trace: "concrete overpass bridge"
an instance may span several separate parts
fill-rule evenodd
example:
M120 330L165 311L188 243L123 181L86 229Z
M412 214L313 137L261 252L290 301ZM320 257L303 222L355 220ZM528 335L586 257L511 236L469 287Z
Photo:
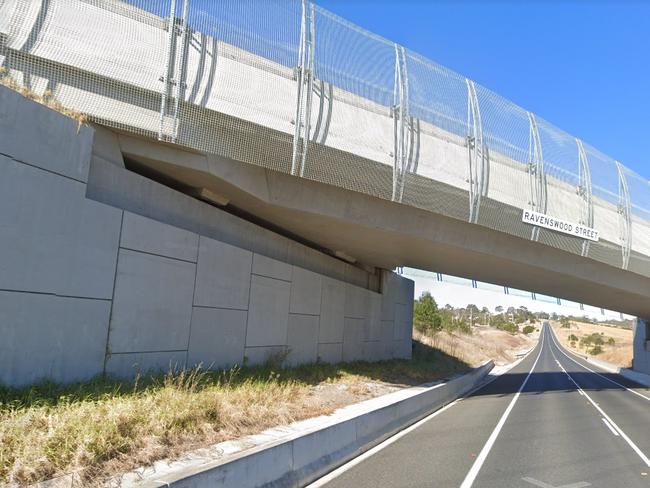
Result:
M0 63L18 84L40 94L51 94L59 102L90 117L104 141L110 141L122 168L105 163L109 157L99 151L90 164L86 197L125 209L131 172L213 205L370 275L364 282L369 290L382 288L376 270L409 266L527 290L650 318L650 184L618 161L467 78L338 17L311 2L294 0L261 2L178 0L0 0ZM646 327L639 321L639 354L645 351Z

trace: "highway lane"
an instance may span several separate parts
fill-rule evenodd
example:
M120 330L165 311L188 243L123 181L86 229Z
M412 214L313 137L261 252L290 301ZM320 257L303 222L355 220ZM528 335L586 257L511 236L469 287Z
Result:
M511 487L574 488L589 487L650 487L650 428L650 392L616 375L609 374L574 356L557 344L550 327L544 324L539 343L519 365L469 396L451 405L399 438L376 449L374 454L353 461L313 484L330 488L383 486L484 487L504 488Z

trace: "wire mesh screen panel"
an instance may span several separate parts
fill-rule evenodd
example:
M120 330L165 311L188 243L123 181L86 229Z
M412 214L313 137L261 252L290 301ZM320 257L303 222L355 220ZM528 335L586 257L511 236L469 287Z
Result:
M630 253L628 269L650 276L650 182L644 179L639 175L626 168L622 168L623 170L622 176L625 178L629 194L630 224ZM620 213L624 209L618 209Z
M0 0L0 63L14 83L89 116L94 121L129 132L356 191L480 225L650 276L650 184L611 158L489 90L421 56L361 28L306 0L47 0ZM601 240L594 242L522 223L522 212L527 209L599 230Z
M303 123L308 124L308 138L307 153L302 174L308 178L384 198L391 199L393 176L392 162L393 140L393 124L391 118L395 70L395 48L393 44L344 20L315 5L312 13L313 31L313 83L307 88L311 90L311 110L305 113Z
M521 222L521 209L538 209L535 174L537 170L532 159L530 145L531 139L530 134L531 130L529 116L524 110L482 86L476 85L477 98L480 111L485 158L483 162L486 174L482 197L478 206L479 217L478 222L492 228L528 239L531 235L531 227Z
M53 0L41 3L28 0L18 0L12 18L7 46L8 50L5 66L16 81L39 95L49 94L64 105L89 115L114 127L125 128L148 135L157 132L159 123L160 101L163 85L160 79L163 73L167 32L167 20L151 13L169 11L169 0L144 0L127 3L96 0L75 1L69 0Z
M288 172L291 155L296 89L295 77L301 28L301 1L271 1L265 2L233 0L223 0L218 2L190 1L186 34L181 33L176 43L180 47L184 46L182 68L178 75L182 88L180 96L182 104L177 142L244 162Z
M410 120L409 129L413 134L412 164L406 178L403 202L467 221L469 216L467 165L468 152L467 145L467 85L463 77L407 50L405 55L408 78L408 107Z
M588 165L588 161L581 157L579 142L543 119L538 118L536 122L541 147L543 151L544 168L546 189L546 214L572 223L593 227L591 215L591 194L588 168L580 165ZM539 229L539 242L579 254L588 255L588 243L583 239L545 229Z
M600 242L590 244L589 256L600 261L619 267L623 267L624 249L628 233L621 219L622 197L619 174L616 163L613 159L585 143L584 147L586 156L589 162L593 195L593 211L594 227L600 230Z

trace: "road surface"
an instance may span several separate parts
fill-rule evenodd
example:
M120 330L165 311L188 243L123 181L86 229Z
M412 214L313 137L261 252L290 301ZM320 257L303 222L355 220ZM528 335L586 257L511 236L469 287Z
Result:
M467 397L451 404L313 484L329 488L400 487L572 488L593 487L619 488L650 487L650 391L619 376L605 372L565 350L557 341L549 325L544 323L538 344L517 366Z

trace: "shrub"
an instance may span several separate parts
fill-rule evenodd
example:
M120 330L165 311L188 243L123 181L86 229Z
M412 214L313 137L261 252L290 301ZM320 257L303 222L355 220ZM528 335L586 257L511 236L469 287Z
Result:
M519 332L519 328L514 323L505 321L496 325L496 328L503 330L512 334L515 334Z
M597 333L593 333L583 337L580 342L582 346L586 347L595 346L601 346L605 343L601 335Z
M578 341L578 337L574 334L570 334L568 337L569 341L573 342L577 342Z
M431 334L439 331L442 327L442 321L437 304L429 292L424 292L414 303L414 325L416 329L425 334Z
M523 333L527 335L535 331L535 327L531 325L528 325L523 328Z
M600 345L596 345L591 349L590 354L593 355L597 355L602 353L603 351L602 347Z
M607 344L610 345L614 345L615 343L615 339L613 337L609 337L607 341Z

